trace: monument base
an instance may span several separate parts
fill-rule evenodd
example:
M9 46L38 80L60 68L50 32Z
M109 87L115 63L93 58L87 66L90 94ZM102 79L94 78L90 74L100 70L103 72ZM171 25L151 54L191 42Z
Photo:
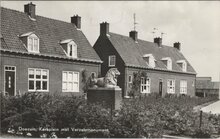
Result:
M87 98L89 103L98 103L103 105L104 107L109 108L116 109L120 109L122 100L122 92L121 88L117 87L115 88L89 88L87 94Z

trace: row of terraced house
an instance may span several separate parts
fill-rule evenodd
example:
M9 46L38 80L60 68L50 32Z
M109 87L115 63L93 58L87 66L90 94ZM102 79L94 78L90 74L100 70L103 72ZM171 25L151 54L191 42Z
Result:
M168 93L173 94L183 94L193 96L195 95L195 86L196 72L181 52L181 44L178 42L171 46L164 46L160 37L154 38L153 42L142 40L138 38L138 32L134 30L129 32L127 37L122 35L110 32L110 25L106 22L100 23L100 34L93 48L81 29L81 17L77 15L70 18L70 23L36 15L36 6L31 3L24 5L24 12L14 10L1 7L1 30L0 37L1 41L0 50L0 58L1 62L0 73L0 91L12 96L28 92L36 91L43 92L59 93L63 95L69 94L78 95L82 95L83 90L82 77L82 73L85 69L90 74L105 76L106 72L111 68L117 68L121 74L118 78L118 85L122 90L122 96L126 97L131 89L131 85L133 80L133 73L139 71L147 71L147 78L142 78L140 88L141 93L158 93L163 96Z

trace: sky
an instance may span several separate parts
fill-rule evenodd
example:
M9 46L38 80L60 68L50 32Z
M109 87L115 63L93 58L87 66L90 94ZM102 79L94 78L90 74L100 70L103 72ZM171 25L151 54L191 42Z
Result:
M181 42L181 51L196 71L198 76L207 76L212 77L213 81L218 81L220 77L220 1L32 1L36 6L36 14L42 16L60 20L70 22L70 17L77 14L82 17L82 30L92 46L99 36L100 28L100 23L106 21L110 24L110 32L112 32L128 36L129 32L134 29L134 20L133 16L135 12L137 24L136 29L138 32L138 38L148 41L153 41L153 38L161 36L161 32L165 33L163 36L163 44L173 46L174 42ZM1 1L1 6L4 7L20 11L24 11L24 5L31 1ZM156 33L152 33L154 28L157 28Z

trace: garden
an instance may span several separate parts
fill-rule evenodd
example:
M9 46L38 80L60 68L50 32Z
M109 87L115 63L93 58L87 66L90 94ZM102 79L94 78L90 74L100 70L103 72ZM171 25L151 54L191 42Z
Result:
M94 104L88 103L84 97L68 96L62 96L58 94L41 93L37 92L33 93L27 93L23 95L10 97L1 94L1 133L3 134L8 133L24 137L26 136L31 137L57 137L61 138L72 137L84 137L91 138L89 137L116 138L137 138L141 137L152 138L154 137L159 138L165 135L172 135L184 137L195 137L199 138L206 137L204 138L215 137L220 134L220 116L203 113L202 118L199 111L192 110L194 107L217 99L215 98L204 98L170 95L166 95L165 97L161 97L155 93L147 96L141 96L130 99L124 99L120 110L105 109L101 104Z

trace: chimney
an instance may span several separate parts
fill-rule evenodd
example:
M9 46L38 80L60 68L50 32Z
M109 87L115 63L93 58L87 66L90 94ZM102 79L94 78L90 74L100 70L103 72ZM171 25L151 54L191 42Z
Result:
M24 6L24 12L30 16L31 18L35 19L36 17L35 4L34 5L31 1L31 3L29 3L25 5Z
M180 52L181 48L181 43L180 42L176 42L173 44L174 48L178 49Z
M157 37L155 38L154 39L154 43L157 43L160 48L162 44L162 39L163 38Z
M137 42L138 36L138 32L134 30L129 32L129 37L130 37L136 42Z
M77 15L73 15L75 16L71 17L71 23L75 24L78 29L81 29L81 17Z
M103 23L100 23L100 35L104 35L104 36L108 34L109 34L109 23L105 22L101 22Z

